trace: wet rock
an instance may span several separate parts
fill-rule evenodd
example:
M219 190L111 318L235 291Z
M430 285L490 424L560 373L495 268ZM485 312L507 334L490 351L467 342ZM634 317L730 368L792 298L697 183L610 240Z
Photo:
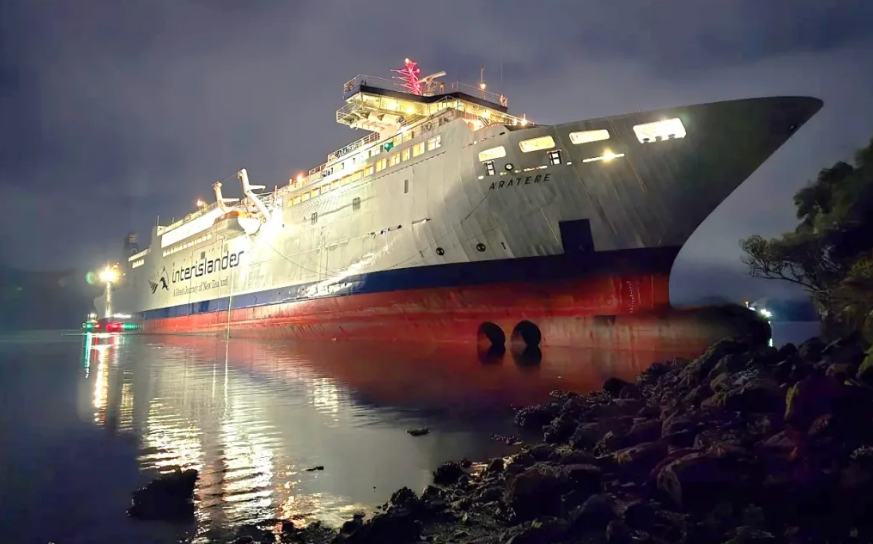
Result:
M496 474L501 472L504 470L505 466L504 460L501 458L495 458L490 461L486 468L486 472L490 474Z
M603 470L597 466L586 464L565 465L563 471L567 478L571 489L580 493L590 495L601 492L602 487Z
M567 477L561 472L544 465L538 465L511 478L507 485L504 498L505 502L513 511L519 520L530 520L540 516L555 516L561 514L562 494L567 487Z
M615 377L607 378L602 387L603 391L610 395L610 396L614 398L618 398L621 392L626 386L634 385L619 378Z
M133 493L132 504L127 513L132 517L145 520L188 521L193 518L194 508L192 500L198 474L197 470L191 469L183 471L177 469L170 473L162 475L155 479L146 486Z
M717 497L723 497L730 494L733 488L738 482L739 474L732 470L729 464L716 456L709 453L692 453L671 462L662 468L657 476L657 483L658 489L671 499L675 505L687 510L700 509L710 506Z
M641 500L637 500L626 505L623 514L623 519L626 525L631 528L643 531L649 531L655 522L656 516L656 510L652 504L647 501Z
M548 425L557 414L558 410L555 406L549 404L547 405L537 405L521 409L515 414L515 422L520 428L531 430L542 430L544 426Z
M562 414L550 422L544 429L544 440L549 443L557 443L566 442L573 434L577 426L577 422L575 418L567 414Z
M546 544L563 540L568 531L569 525L564 519L551 516L545 516L523 525L521 531L507 540L507 544Z
M650 442L655 441L661 438L662 422L658 420L643 420L634 423L624 438L624 446L633 446L645 442Z
M438 485L450 485L455 483L466 473L459 462L449 461L440 465L433 473L434 483Z
M421 526L408 511L397 511L399 512L377 514L347 537L341 539L341 542L349 544L381 544L389 542L400 544L414 543L418 541L421 533Z
M612 520L607 525L605 534L607 543L612 544L631 544L633 540L632 534L629 528L620 520Z
M324 470L324 466L322 466L318 465L320 466L316 466L309 468L305 469L305 471L309 472L318 471L322 471Z
M407 433L414 437L422 436L428 434L429 434L430 430L429 428L416 428L418 429L413 429L407 430Z
M572 525L574 529L583 531L590 530L602 530L616 517L613 508L612 500L608 496L601 494L590 496L583 504L583 505L574 511Z
M616 452L613 457L618 467L626 473L628 477L635 478L647 474L662 460L667 456L668 452L666 444L659 442L648 442L620 450Z

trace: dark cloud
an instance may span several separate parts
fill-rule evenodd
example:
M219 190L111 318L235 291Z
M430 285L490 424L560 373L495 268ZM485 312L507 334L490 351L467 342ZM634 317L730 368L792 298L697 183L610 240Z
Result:
M755 232L774 234L793 226L792 193L822 167L847 156L873 134L873 108L868 91L873 85L873 5L869 1L739 0L728 2L612 0L604 1L554 0L537 3L492 0L403 3L385 1L269 2L155 0L136 2L85 0L81 2L6 0L0 8L0 108L3 132L0 136L0 224L6 253L23 265L39 267L85 265L116 255L123 232L132 227L145 235L159 213L166 220L190 211L196 197L209 197L211 183L247 166L253 179L271 186L322 162L327 153L358 136L333 121L342 83L360 72L385 76L407 56L417 59L424 70L447 70L449 78L475 82L482 64L490 86L509 95L511 108L541 122L558 122L688 103L777 94L813 95L825 99L824 110L719 208L689 241L677 267L703 262L741 272L736 240Z

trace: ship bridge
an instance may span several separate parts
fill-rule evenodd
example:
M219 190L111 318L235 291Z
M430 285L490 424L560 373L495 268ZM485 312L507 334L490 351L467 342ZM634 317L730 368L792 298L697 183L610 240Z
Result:
M346 104L336 112L337 123L378 133L384 137L404 126L437 114L448 108L458 110L471 119L479 119L482 123L474 124L474 129L497 123L512 125L526 124L526 122L507 113L508 102L506 97L486 90L485 82L480 82L479 88L458 82L448 83L437 80L446 74L441 72L421 78L415 62L407 59L404 69L394 71L401 75L394 79L386 79L373 76L359 75L344 84L343 97Z

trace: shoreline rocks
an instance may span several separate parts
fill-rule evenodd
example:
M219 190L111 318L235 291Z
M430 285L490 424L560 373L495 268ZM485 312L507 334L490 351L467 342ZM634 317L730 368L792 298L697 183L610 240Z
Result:
M543 443L523 445L516 455L475 464L468 461L444 463L434 473L434 483L419 495L403 488L369 521L358 520L333 536L333 542L354 544L440 542L487 544L532 544L556 542L657 543L746 543L873 542L873 493L873 383L873 351L859 335L826 344L818 338L777 349L748 340L731 338L718 342L693 361L677 360L653 364L633 384L611 377L600 391L584 394L555 390L547 402L518 410L514 420L521 429L541 431Z

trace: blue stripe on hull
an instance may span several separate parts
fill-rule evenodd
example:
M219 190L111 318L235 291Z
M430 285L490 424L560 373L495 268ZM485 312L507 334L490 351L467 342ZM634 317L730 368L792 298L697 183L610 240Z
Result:
M680 247L669 247L605 252L585 252L580 254L483 261L419 267L383 271L346 277L331 286L325 282L314 282L232 296L232 308L236 309L323 298L419 289L458 287L506 283L549 282L597 276L615 276L645 274L669 274ZM173 306L139 313L140 319L149 320L228 310L228 296L210 300ZM327 290L320 294L314 292L315 286L323 283Z

